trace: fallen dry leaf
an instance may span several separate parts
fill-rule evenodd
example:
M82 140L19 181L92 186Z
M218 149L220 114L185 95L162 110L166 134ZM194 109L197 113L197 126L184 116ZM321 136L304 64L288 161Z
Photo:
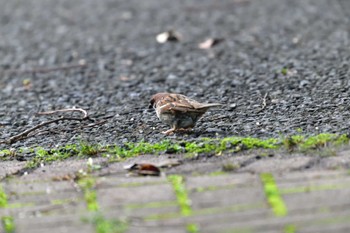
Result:
M135 164L125 166L124 169L128 170L130 173L139 175L140 176L160 176L161 171L160 170L158 167L152 164L144 163L139 164L135 163Z
M175 42L179 41L181 40L181 36L178 32L171 30L164 32L157 35L156 39L158 43Z

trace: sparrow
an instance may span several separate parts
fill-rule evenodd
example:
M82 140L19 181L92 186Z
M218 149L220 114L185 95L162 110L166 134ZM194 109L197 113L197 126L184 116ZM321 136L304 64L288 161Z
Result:
M158 118L164 123L168 124L172 128L168 130L161 133L168 135L172 133L178 131L188 130L193 128L198 120L200 119L209 108L214 107L222 106L222 104L216 103L200 103L183 95L179 94L171 93L157 93L151 97L149 108L154 108L156 112Z

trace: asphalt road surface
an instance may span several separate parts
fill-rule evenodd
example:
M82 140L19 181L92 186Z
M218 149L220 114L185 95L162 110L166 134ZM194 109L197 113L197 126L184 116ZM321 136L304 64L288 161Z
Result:
M119 144L143 140L153 142L165 138L160 132L168 127L160 122L153 111L147 110L149 98L154 93L167 91L181 93L203 102L219 102L223 104L223 108L209 111L190 135L173 135L175 139L206 137L242 136L267 137L298 133L315 134L322 132L349 133L349 119L349 13L350 5L347 1L306 0L228 0L212 1L208 0L172 1L148 0L144 1L80 0L74 1L18 0L14 1L1 1L0 39L0 130L2 139L6 139L49 119L55 119L62 115L80 117L80 113L45 115L36 115L40 112L76 107L85 109L93 121L65 121L43 127L26 139L10 145L14 148L36 146L52 147L84 140L94 143ZM156 35L172 29L181 35L180 41L161 44L156 41ZM208 50L199 49L197 45L208 38L225 39Z

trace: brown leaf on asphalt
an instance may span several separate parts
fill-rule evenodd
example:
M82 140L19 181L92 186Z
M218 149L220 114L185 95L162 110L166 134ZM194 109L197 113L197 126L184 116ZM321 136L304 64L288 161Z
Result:
M160 170L158 167L152 164L144 163L139 163L141 164L136 163L134 164L123 167L131 173L134 174L141 176L160 176L161 171Z
M157 35L156 38L157 42L160 43L173 42L177 42L181 40L181 36L178 32L171 30L164 32Z
M222 42L225 39L219 38L211 38L207 39L199 44L198 47L201 49L209 49L218 44Z

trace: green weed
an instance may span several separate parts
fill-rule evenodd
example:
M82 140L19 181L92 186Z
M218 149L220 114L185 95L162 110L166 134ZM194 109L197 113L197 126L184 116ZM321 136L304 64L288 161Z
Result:
M128 228L128 226L126 222L119 220L111 220L107 219L103 216L101 214L97 214L93 219L92 222L95 226L96 233L121 233L125 232Z
M296 226L293 224L289 224L285 225L284 229L284 233L295 233L296 231Z
M78 182L79 187L83 190L84 196L88 211L95 213L94 217L88 221L94 225L96 233L122 233L126 231L128 227L127 222L116 219L110 220L105 218L100 211L100 207L97 200L97 193L95 189L96 184L96 180L91 177L87 176L79 179Z
M0 208L6 208L8 205L8 199L6 194L1 185L0 187Z
M95 179L94 179L90 177L85 177L80 179L79 178L78 184L83 191L84 195L84 198L87 205L87 209L90 211L97 211L99 210L99 206L97 200L97 194L95 190L93 189L95 185L96 182Z
M279 216L278 217L287 215L287 209L285 204L281 196L272 174L270 173L262 173L260 176L262 182L264 186L265 195L267 199L268 202L272 208L275 215L275 216Z
M177 198L177 201L179 205L182 216L190 216L192 213L191 202L189 198L188 197L187 191L184 184L184 177L177 175L170 175L172 176L168 176L168 180L171 182Z
M15 226L13 217L9 216L3 216L1 219L1 220L5 233L14 233L15 231Z

